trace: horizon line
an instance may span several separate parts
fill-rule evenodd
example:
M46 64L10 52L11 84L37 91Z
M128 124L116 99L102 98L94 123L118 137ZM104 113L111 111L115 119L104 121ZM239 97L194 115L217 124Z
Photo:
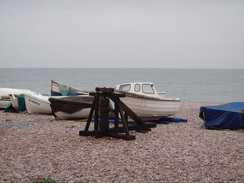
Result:
M133 67L0 67L0 69L233 69L237 70L244 69L244 68L196 68L198 67L190 68L192 67L186 68L188 67L184 68L175 68L171 67L165 68L161 67L163 68L155 67L139 67L141 68Z

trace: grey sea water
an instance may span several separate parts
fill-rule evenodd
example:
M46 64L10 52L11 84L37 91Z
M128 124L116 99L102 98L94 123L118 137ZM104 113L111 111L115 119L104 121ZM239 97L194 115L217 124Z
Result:
M40 93L50 94L50 90L51 80L54 80L58 82L88 91L95 90L95 87L113 87L118 84L127 82L142 81L148 81L153 82L158 91L165 91L168 97L177 97L185 101L202 101L225 102L231 102L244 101L244 69L160 69L151 69L103 68L54 68L23 68L19 69L16 68L12 69L0 69L0 88L21 88L30 89L33 91Z

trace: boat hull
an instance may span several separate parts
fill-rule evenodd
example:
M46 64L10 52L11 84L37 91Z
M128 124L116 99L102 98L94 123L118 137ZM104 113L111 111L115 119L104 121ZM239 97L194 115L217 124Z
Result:
M24 94L17 95L15 94L10 94L10 98L12 106L15 110L20 112L21 111L25 111L26 109Z
M85 108L87 109L83 109L73 113L67 113L62 111L58 111L54 113L54 114L56 118L65 120L70 119L81 119L88 118L90 111L91 108Z
M176 114L180 107L180 100L178 99L165 99L155 100L137 97L133 97L127 96L125 98L121 98L121 101L124 103L135 113L143 120L145 121L148 120L158 120L161 118L169 116L172 116Z
M54 96L71 96L84 95L88 95L88 93L80 90L81 89L73 88L75 87L65 85L52 80L51 81L51 95Z
M9 97L0 97L0 109L2 109L6 108L11 101Z
M68 96L61 98L56 98L50 97L49 100L51 103L52 112L57 119L81 119L86 118L89 116L90 110L92 106L94 97L90 96L85 96L79 95L81 96Z
M44 96L40 94L24 94L25 98L25 102L27 111L28 113L32 113L47 114L52 114L52 110L51 109L49 100L49 96Z
M10 95L17 95L27 93L31 93L32 91L28 89L24 89L10 88L0 88L0 109L3 109L7 107L7 106L11 101L9 94Z
M19 106L18 101L18 97L16 95L12 94L10 96L10 100L14 109L18 110Z

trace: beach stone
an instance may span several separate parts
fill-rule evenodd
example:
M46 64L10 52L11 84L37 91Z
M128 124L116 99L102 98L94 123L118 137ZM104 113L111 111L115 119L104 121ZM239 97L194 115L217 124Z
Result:
M198 128L203 122L198 116L200 106L213 105L220 103L206 102L182 101L180 111L174 116L176 117L188 119L188 122L179 123L159 124L148 133L131 132L136 136L135 140L129 141L107 137L98 138L79 136L79 131L84 130L86 123L78 121L71 123L64 120L55 120L54 116L50 115L37 115L25 113L6 113L0 110L0 124L15 123L17 124L12 126L0 127L0 183L16 182L21 183L32 182L50 177L60 183L67 183L92 182L96 183L111 182L117 183L138 182L146 183L151 182L236 182L243 182L244 178L244 169L243 165L244 153L244 130L227 131L219 130L206 130ZM37 121L39 122L26 125L31 121Z

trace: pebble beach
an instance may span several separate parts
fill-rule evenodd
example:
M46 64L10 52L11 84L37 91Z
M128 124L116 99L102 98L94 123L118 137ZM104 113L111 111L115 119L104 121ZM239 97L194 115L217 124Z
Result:
M244 182L244 130L213 130L199 129L203 121L198 116L200 106L216 105L221 103L207 102L182 101L180 109L175 117L187 119L189 122L181 122L165 124L157 124L157 127L146 133L130 131L137 139L128 141L109 137L96 138L89 136L79 136L79 131L84 130L86 123L83 121L76 121L56 120L53 115L29 114L27 112L15 113L6 113L0 110L0 155L0 183L32 183L35 181L45 179L49 177L60 183L122 183L177 182L181 183L196 182L210 183L231 182L240 183Z

